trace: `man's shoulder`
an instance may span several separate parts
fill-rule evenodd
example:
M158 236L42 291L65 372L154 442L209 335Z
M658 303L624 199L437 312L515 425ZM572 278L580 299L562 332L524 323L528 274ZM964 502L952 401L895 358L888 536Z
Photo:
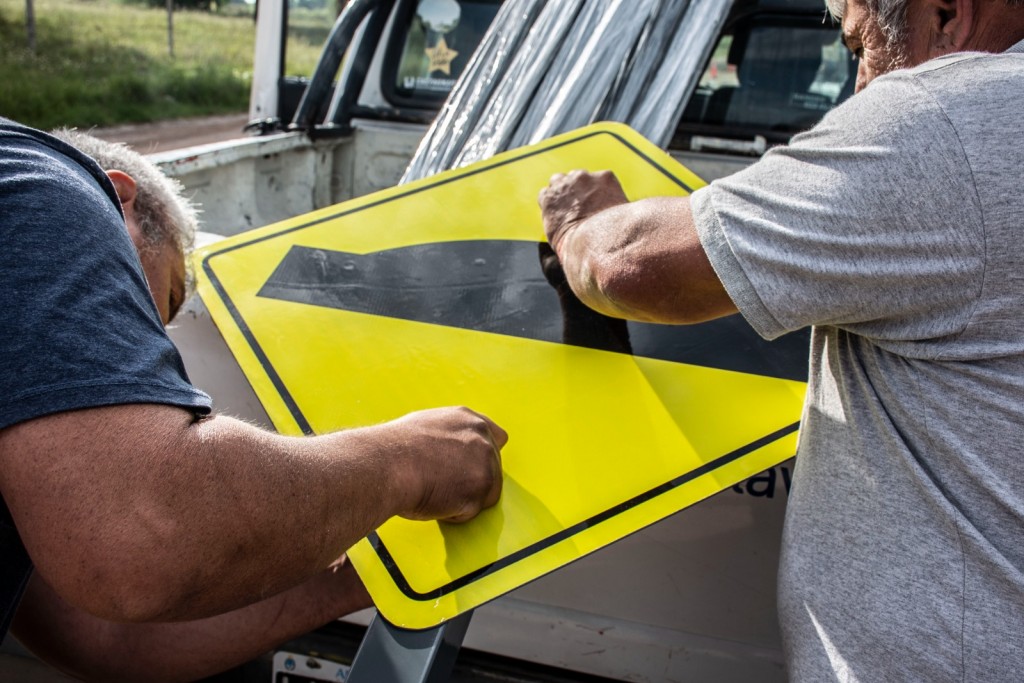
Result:
M88 161L92 161L87 156L61 140L45 132L0 116L0 145L23 145L28 142L74 158L82 157Z
M35 187L44 192L50 183L61 184L61 177L75 175L90 183L94 181L120 213L120 202L113 186L103 169L90 157L63 141L46 133L0 117L0 157L6 158L11 165L20 164L35 174Z
M901 77L912 83L922 107L926 106L940 115L943 122L953 129L969 156L987 160L1004 158L1012 151L1004 148L1007 141L1017 137L1019 130L1019 115L1024 106L1024 54L1011 52L997 53L968 52L944 56L905 72Z
M1006 86L986 94L1001 97L1020 95L1019 85L1024 81L1024 54L1014 51L998 53L978 52L960 52L936 58L909 70L892 74L896 78L902 77L913 80L927 88L941 99L944 94L954 96L965 91L977 94L985 89L1002 83Z
M77 162L83 162L88 166L94 166L94 162L77 150L58 139L42 131L23 125L11 120L0 117L0 147L7 148L33 148L43 151L48 154L59 154L67 157Z
M940 128L958 129L966 121L978 121L994 109L1008 109L1008 103L1017 102L1024 104L1024 54L964 52L940 57L913 68L897 70L874 79L868 87L828 114L819 126L819 131L843 129L862 135L867 131L875 131L883 138L898 141L911 137L921 137L924 142Z
M89 263L111 258L126 262L137 260L124 223L120 202L107 176L92 160L45 133L5 121L0 121L0 215L4 216L0 230L7 248L0 256L5 280L32 283L34 287L43 287L53 269L68 271L88 267Z

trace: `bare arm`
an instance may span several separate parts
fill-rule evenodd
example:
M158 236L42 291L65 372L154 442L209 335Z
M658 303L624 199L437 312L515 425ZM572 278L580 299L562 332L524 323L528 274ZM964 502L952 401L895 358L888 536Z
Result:
M63 599L95 615L115 621L160 621L198 619L236 609L284 591L324 570L353 543L392 516L465 520L498 500L501 480L498 452L508 438L499 426L465 408L422 411L382 425L314 437L282 437L223 416L194 421L188 411L162 405L123 405L63 413L31 420L0 431L0 488L38 573Z
M736 309L710 264L697 236L688 197L672 197L647 199L629 203L616 178L609 172L595 173L576 171L568 175L556 175L540 196L546 233L561 262L570 286L579 298L590 307L609 316L658 323L697 323L735 313Z
M345 563L320 574L290 590L240 610L198 621L157 624L123 624L100 619L63 601L47 583L36 574L31 580L12 627L13 634L40 658L65 672L78 678L113 683L117 681L189 681L215 674L246 662L280 644L329 622L338 617L370 605L369 598L350 565Z

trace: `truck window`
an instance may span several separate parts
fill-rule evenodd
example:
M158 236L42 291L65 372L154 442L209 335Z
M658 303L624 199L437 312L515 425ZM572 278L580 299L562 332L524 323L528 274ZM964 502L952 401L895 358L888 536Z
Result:
M437 108L446 97L465 68L500 6L502 0L405 0L400 6L396 25L405 25L406 31L396 31L389 46L383 72L383 91L386 98L394 105L402 107Z
M747 20L720 38L694 94L680 122L679 135L699 135L746 139L761 135L769 143L785 143L792 135L815 125L823 115L851 94L855 80L856 67L839 39L839 29L819 23L800 22L788 23L785 18L775 17L762 22Z
M335 0L287 0L286 7L287 31L285 45L285 60L283 76L290 77L310 77L313 73L324 44L336 19L338 6Z

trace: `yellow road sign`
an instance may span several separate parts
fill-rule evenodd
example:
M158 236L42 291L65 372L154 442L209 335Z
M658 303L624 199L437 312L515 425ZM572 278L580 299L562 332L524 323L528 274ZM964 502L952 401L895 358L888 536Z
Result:
M546 253L537 196L552 174L578 168L616 171L629 198L686 194L704 183L625 125L598 124L471 166L364 197L219 242L197 254L198 291L273 422L282 433L321 433L393 419L409 411L444 405L466 405L490 416L511 434L503 454L504 490L500 504L464 525L392 519L350 550L350 557L382 614L399 627L428 628L481 604L793 456L804 387L805 345L765 344L737 317L688 328L627 324L592 313L568 294Z

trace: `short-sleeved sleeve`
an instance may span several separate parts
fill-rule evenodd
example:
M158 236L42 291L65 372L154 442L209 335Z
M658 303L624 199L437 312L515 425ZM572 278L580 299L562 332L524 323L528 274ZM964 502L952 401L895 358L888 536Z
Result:
M741 312L761 335L770 338L810 325L832 325L894 345L911 346L921 341L950 338L965 330L981 293L984 275L985 240L982 214L967 160L955 130L931 96L911 78L896 75L876 80L871 86L826 117L815 129L794 138L790 146L771 151L746 170L711 184L693 196L694 215L700 239L718 275ZM917 350L924 355L932 353L922 346Z
M130 403L160 403L184 407L200 414L210 411L210 398L189 383L181 358L163 328L111 187L95 164L49 138L6 127L0 130L0 277L4 312L0 330L0 428L47 414L89 407Z

